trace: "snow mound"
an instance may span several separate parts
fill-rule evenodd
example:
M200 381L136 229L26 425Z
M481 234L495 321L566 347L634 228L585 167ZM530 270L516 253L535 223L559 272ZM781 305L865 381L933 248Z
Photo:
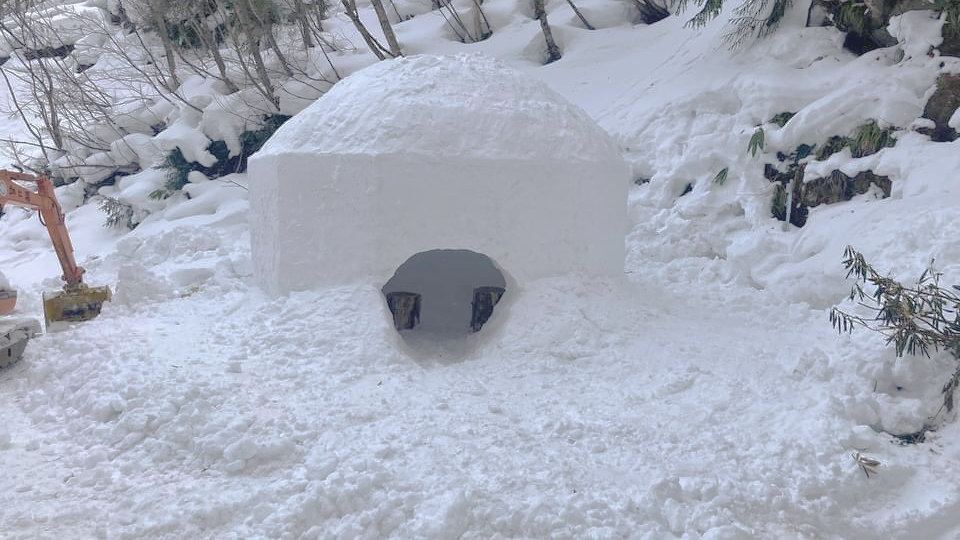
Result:
M388 154L393 153L486 158L494 154L503 159L593 159L619 152L608 136L583 110L569 102L540 81L489 57L476 54L451 57L417 56L381 62L354 74L334 86L330 92L292 120L260 150L259 155L312 154ZM478 133L490 135L479 139Z

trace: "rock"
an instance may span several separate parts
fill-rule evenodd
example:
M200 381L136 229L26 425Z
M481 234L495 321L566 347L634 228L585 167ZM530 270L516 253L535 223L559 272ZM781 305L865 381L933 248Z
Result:
M846 33L844 47L854 53L860 55L875 49L895 45L898 41L886 31L886 27L896 6L903 3L880 0L867 0L863 2L835 0L813 0L808 11L807 26L833 26Z
M940 142L949 142L957 139L960 134L948 125L949 120L960 105L960 74L941 74L937 81L937 88L926 104L922 117L932 120L935 124L935 128L919 128L919 132L930 136L933 141Z
M872 50L897 45L897 40L886 29L892 16L900 15L908 11L933 9L934 5L927 0L813 0L808 11L807 27L833 26L846 33L844 47L854 53L860 55ZM943 27L943 42L938 48L943 56L960 56L960 28L957 23L946 22Z
M794 185L794 191L790 214L790 224L803 228L809 214L809 208L821 205L847 201L858 195L868 192L875 184L882 193L882 199L891 195L892 182L888 177L874 174L871 170L860 172L853 178L835 169L830 175L805 182L791 182L794 176L802 177L803 165L791 167L791 172L783 173L768 164L765 168L765 176L772 181L777 183L771 207L771 211L775 219L786 221L787 186Z
M805 183L803 189L803 204L809 207L813 207L823 204L830 204L849 200L857 195L865 193L874 185L878 186L881 190L884 198L890 197L892 182L888 177L874 174L871 170L860 172L855 177L850 177L838 170L834 170L829 176L816 179Z
M943 42L937 48L942 56L951 56L960 57L960 22L950 22L948 21L944 23L942 31Z

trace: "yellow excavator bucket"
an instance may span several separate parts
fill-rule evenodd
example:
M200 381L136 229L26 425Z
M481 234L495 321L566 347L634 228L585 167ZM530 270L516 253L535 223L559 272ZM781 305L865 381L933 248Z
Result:
M84 269L76 264L64 214L57 198L52 180L46 176L40 176L0 169L0 204L10 203L39 211L41 223L46 227L63 272L61 278L66 284L61 292L43 294L43 308L46 323L85 321L95 318L100 314L103 302L111 300L112 293L109 287L89 287L83 283ZM0 304L0 309L12 310L15 303L15 292L12 304L8 298L6 305ZM21 185L24 181L36 184L36 192Z
M43 294L43 303L44 317L47 325L56 322L74 322L90 320L96 317L100 314L103 303L110 300L113 294L109 287L88 287L84 286L77 288L66 288L61 291Z

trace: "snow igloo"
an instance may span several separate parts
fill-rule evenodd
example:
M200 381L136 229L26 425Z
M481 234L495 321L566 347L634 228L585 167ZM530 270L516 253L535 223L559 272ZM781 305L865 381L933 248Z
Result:
M485 310L528 280L557 275L609 276L622 274L625 256L626 208L629 171L614 141L584 112L536 79L480 54L451 57L417 56L381 62L352 74L280 128L249 161L252 254L256 280L269 293L340 286L364 280L381 288L401 330L398 310L408 310L408 329L420 323L478 329L477 309ZM431 300L443 293L444 302Z

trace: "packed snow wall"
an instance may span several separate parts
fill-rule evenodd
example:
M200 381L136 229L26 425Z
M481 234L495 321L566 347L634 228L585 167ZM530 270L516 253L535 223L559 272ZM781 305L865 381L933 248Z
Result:
M369 278L382 284L413 254L434 249L466 249L487 255L518 281L563 274L616 275L623 271L629 172L614 142L589 116L536 80L483 56L415 57L383 62L349 76L313 105L282 127L250 161L251 239L256 275L262 286L273 293L343 284Z

